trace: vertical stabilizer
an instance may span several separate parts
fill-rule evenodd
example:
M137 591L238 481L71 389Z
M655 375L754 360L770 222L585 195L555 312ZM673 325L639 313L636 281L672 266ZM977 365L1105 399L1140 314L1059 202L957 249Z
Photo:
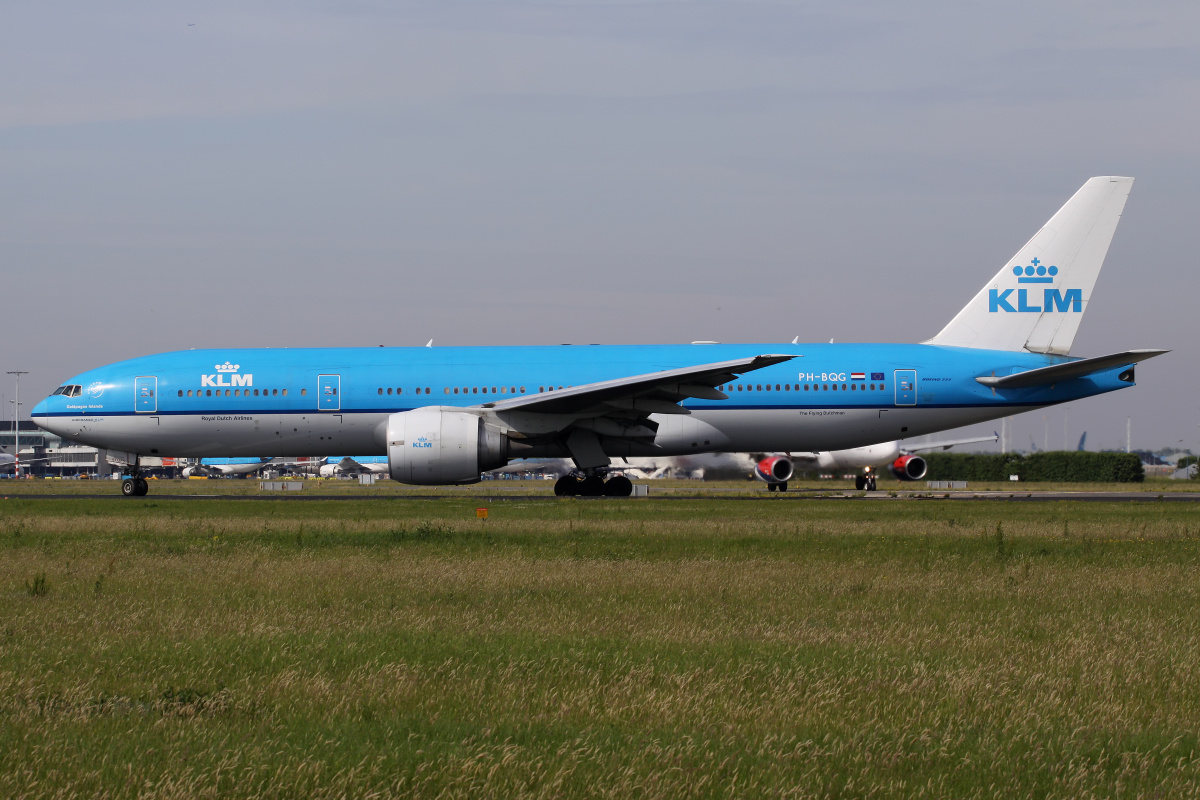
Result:
M928 344L1068 355L1134 180L1127 177L1095 177L1088 180L1044 226Z

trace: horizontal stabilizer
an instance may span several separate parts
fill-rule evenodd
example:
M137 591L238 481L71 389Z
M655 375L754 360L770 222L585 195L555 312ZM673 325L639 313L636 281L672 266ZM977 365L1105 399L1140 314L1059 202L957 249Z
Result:
M1078 360L1049 366L1005 376L991 376L977 377L975 381L993 388L1021 388L1051 384L1082 377L1119 366L1140 362L1168 352L1167 350L1141 349L1109 355Z
M902 444L901 449L904 453L938 449L947 450L955 446L989 442L997 442L1000 434L996 433L991 436L974 437L954 440L948 440L933 442L913 444L912 445Z

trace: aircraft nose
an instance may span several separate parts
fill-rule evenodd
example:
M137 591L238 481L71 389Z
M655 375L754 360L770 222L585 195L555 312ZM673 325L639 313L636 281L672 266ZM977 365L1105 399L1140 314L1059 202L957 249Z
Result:
M34 406L30 413L31 418L42 417L47 415L49 411L49 399L47 398L42 400Z

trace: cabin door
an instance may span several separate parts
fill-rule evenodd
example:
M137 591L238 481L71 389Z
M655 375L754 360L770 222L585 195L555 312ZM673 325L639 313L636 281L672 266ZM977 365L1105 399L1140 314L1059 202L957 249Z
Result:
M340 411L340 396L341 392L340 375L319 375L318 380L318 408L322 411Z
M135 396L135 411L139 413L155 413L157 409L157 378L153 376L140 376L135 378L134 388Z
M894 370L895 390L895 406L913 406L917 404L917 395L916 384L917 376L915 370Z

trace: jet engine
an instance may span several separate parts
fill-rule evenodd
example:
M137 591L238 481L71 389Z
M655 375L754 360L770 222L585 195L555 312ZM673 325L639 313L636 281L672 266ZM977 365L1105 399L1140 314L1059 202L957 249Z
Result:
M482 472L506 465L509 459L509 442L507 436L497 428L487 425L481 417L455 408L428 407L392 414L388 419L386 433L389 472L392 479L402 483L428 485L477 483Z
M889 470L895 478L901 481L915 481L923 479L927 472L927 462L919 455L907 454L899 457L889 465Z
M758 462L755 467L755 476L759 479L771 484L786 483L793 475L794 470L792 460L786 456L770 456Z

